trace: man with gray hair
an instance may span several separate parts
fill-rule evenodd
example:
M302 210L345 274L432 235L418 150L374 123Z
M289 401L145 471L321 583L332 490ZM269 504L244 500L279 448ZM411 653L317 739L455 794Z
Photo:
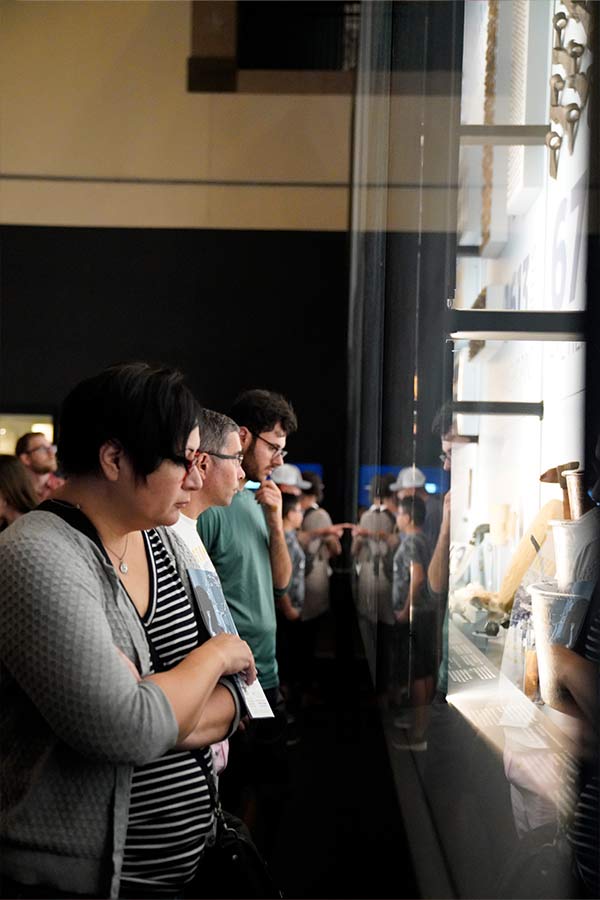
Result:
M190 500L176 523L169 527L182 538L195 558L198 568L208 573L206 584L208 588L212 584L210 603L206 605L217 622L216 630L207 626L212 634L223 628L218 620L220 607L225 602L217 573L197 530L197 518L204 510L214 506L228 506L240 487L240 480L244 475L241 465L243 457L238 425L230 418L218 412L203 408L199 411L198 420L200 434L201 454L198 461L198 468L202 481L202 489L190 493ZM227 739L211 745L215 772L218 776L226 766L229 753L229 743Z
M197 466L203 482L201 489L191 493L189 503L173 528L187 543L198 562L204 567L208 565L214 569L197 529L197 519L203 511L214 506L224 507L230 505L235 495L240 489L244 473L242 468L243 454L238 425L230 417L215 411L202 408L198 416L201 450Z

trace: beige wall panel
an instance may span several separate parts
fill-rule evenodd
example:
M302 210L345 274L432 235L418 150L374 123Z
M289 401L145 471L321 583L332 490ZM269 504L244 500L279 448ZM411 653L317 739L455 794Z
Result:
M344 188L290 188L286 187L270 188L261 187L256 189L214 187L209 190L209 210L207 227L214 228L277 229L339 231L346 230L348 223L348 191Z
M4 181L0 195L3 224L84 227L206 227L207 215L206 188L176 188L161 185L101 184L74 182L18 182Z
M0 157L3 171L114 177L165 177L207 171L208 134L198 124L206 119L209 98L185 94L186 60L189 48L189 4L185 2L61 2L16 3L10 0L2 8L1 63L2 68Z
M34 182L4 181L0 190L1 221L5 224L107 227L177 227L257 229L345 230L348 222L348 192L341 188L282 188L206 185L191 186L94 184L74 182ZM444 231L448 218L448 205L456 202L456 193L434 188L419 189L407 187L387 190L372 188L363 199L360 226L367 230L379 230L386 225L389 231L416 232L421 226L425 232Z
M4 181L0 187L0 204L3 224L84 227L126 227L329 230L342 231L346 229L348 192L344 189L277 188L249 187L147 185Z
M211 96L210 131L211 140L209 177L215 180L236 178L242 172L256 180L292 181L348 182L349 172L351 97L339 96L223 94Z
M362 182L381 183L387 181L389 144L388 128L389 124L389 96L374 95L369 97L357 100L357 109L360 104L366 104L367 109L361 108L360 113L361 118L359 124L360 132L357 143L360 148L361 156L359 161L360 169L359 177Z
M6 0L1 4L0 69L0 163L4 172L82 176L254 180L329 181L342 182L347 178L351 100L345 96L211 95L186 93L186 61L190 51L191 10L189 2L147 2L128 0L124 2L62 1L29 3Z
M425 164L422 175L424 183L445 185L448 177L448 157L451 149L450 142L453 138L448 131L448 111L451 98L447 96L434 96L424 97L408 95L391 97L389 130L390 138L390 182L394 184L418 184L421 177L421 153L419 137L422 129L420 122L424 121L428 144L425 153Z
M388 197L388 216L387 225L389 231L411 232L435 232L446 231L449 218L449 204L456 204L457 190L449 191L442 188L426 188L421 191L417 188L402 188L390 189Z
M368 125L363 134L366 150L366 155L363 165L370 181L380 183L388 178L391 184L415 185L420 183L421 176L426 184L445 184L448 176L448 157L451 137L448 132L448 113L451 97L435 95L426 97L409 94L387 96L374 96L369 98ZM421 156L420 137L424 120L428 143L425 154L425 166L421 174ZM382 141L389 141L387 146L382 146Z

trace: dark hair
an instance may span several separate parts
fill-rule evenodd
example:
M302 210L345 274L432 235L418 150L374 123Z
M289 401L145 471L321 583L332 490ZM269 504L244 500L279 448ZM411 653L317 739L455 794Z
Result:
M19 456L24 453L27 453L31 437L46 437L42 432L29 432L20 436L17 441L15 447L15 456Z
M398 506L400 510L409 515L413 524L417 527L421 527L425 521L426 513L426 506L424 501L419 496L410 496L399 500Z
M198 416L198 422L200 433L200 446L202 451L215 453L222 451L227 439L228 435L233 432L239 432L239 427L235 421L228 416L210 409L200 408Z
M127 455L137 477L142 479L152 472L166 459L176 459L184 455L189 432L198 424L198 404L190 390L185 384L183 374L175 369L150 365L141 361L111 366L99 373L78 383L64 400L59 420L58 454L66 475L90 474L98 471L100 446L111 440L117 442Z
M437 435L441 438L453 431L453 406L452 401L447 401L440 406L433 419L431 429L433 434Z
M230 410L230 416L239 424L258 434L264 431L272 431L278 423L287 435L297 430L297 418L291 405L284 396L278 393L261 389L251 389L240 393L234 402Z
M392 473L386 473L384 474L376 474L373 478L369 486L369 491L372 501L377 497L382 499L390 496L394 496L397 493L389 488L396 480L396 476Z
M314 495L317 503L320 504L323 498L324 486L320 477L317 473L310 471L301 471L302 479L311 483L311 488L302 489L302 494L308 496Z
M16 455L0 454L0 494L13 509L23 514L38 506L39 500L36 496L28 471L19 460Z
M286 517L291 509L299 504L300 500L300 496L285 492L282 492L282 518Z

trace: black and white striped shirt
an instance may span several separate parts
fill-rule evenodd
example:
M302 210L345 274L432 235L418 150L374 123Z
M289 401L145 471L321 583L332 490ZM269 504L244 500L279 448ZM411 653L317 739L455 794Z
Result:
M156 761L135 768L133 773L129 817L121 879L121 895L170 896L193 878L213 821L212 805L204 773L191 752L173 749ZM169 669L182 660L199 642L197 622L180 578L157 532L152 530L144 534L150 567L150 603L142 622L153 650L152 657L159 660L163 669ZM210 770L212 766L211 750L208 746L202 752Z

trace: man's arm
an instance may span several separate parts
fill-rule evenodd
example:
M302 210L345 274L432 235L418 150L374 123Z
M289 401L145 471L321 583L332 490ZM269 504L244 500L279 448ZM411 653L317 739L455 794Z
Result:
M555 644L549 646L550 657L552 661L552 671L558 683L562 689L562 694L558 703L553 705L570 715L587 719L595 730L597 730L598 672L597 664L561 645Z
M262 483L260 488L256 491L256 499L263 507L270 538L269 543L269 550L273 582L273 586L276 591L285 591L289 584L292 576L292 564L287 546L283 525L281 492L277 485L270 479L266 479Z
M299 609L293 606L290 596L286 593L277 598L276 604L285 618L290 621L294 621L299 619L301 614Z
M423 565L417 562L411 561L410 566L410 580L408 588L407 600L402 610L395 614L396 621L400 623L405 623L409 621L411 607L414 609L418 604L421 591L425 582L425 571Z
M325 527L298 532L298 539L303 549L307 549L311 541L318 537L321 537L328 550L330 556L336 556L341 554L342 550L340 539L343 535L345 525L333 525Z
M285 590L289 585L292 575L292 565L282 524L278 527L270 527L270 540L269 549L273 581L274 590Z
M445 593L448 589L449 581L449 564L451 508L451 496L449 490L444 497L442 520L438 537L427 572L428 582L432 591L437 594Z

